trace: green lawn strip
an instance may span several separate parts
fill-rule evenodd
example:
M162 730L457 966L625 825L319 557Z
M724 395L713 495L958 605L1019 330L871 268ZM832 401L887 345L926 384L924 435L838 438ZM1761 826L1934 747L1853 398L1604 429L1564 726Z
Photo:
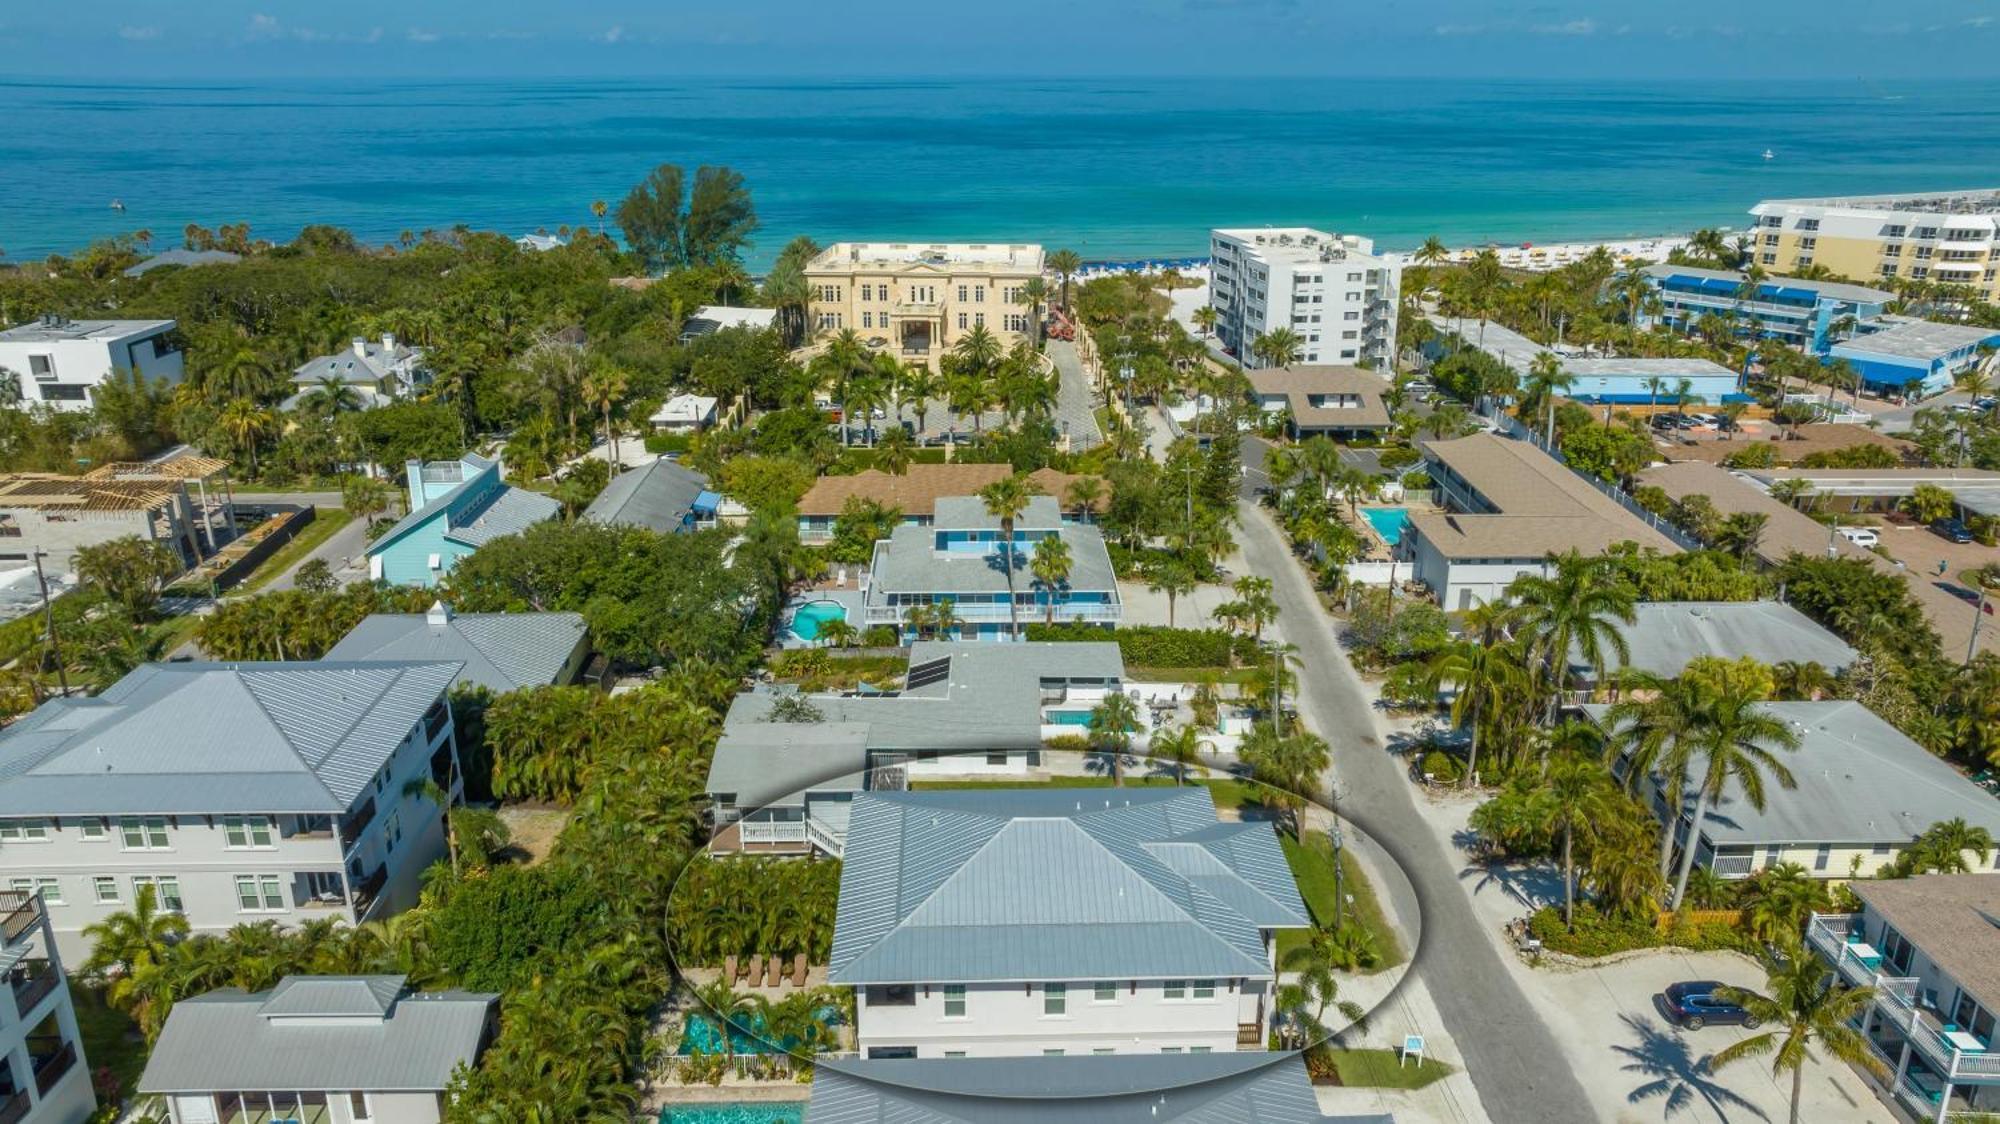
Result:
M148 1050L134 1020L104 1002L102 989L71 983L70 988L84 1054L93 1075L99 1070L108 1068L118 1081L121 1092L128 1099L134 1095L137 1083L146 1063Z
M1399 1063L1397 1050L1378 1048L1332 1049L1325 1052L1339 1074L1338 1084L1344 1087L1410 1089L1422 1088L1451 1074L1454 1068L1446 1063L1427 1058Z
M202 619L191 614L185 614L158 621L149 626L153 638L157 639L160 645L160 659L169 658L180 646L191 640Z
M1282 832L1279 838L1303 898L1316 921L1323 926L1332 925L1336 901L1334 861L1330 842L1324 834L1310 833L1305 844ZM1369 973L1384 971L1403 962L1405 955L1394 929L1388 924L1371 885L1351 856L1341 855L1342 889L1354 900L1345 908L1343 919L1360 924L1374 934L1382 959ZM1280 960L1291 950L1307 943L1309 935L1305 930L1282 930L1278 932L1277 949Z
M312 523L258 566L240 588L247 591L256 591L273 581L353 520L353 516L343 509L321 507Z

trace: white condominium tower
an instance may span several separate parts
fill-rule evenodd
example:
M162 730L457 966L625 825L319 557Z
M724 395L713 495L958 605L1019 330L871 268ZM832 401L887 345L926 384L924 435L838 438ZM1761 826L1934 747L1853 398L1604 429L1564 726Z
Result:
M1279 328L1289 328L1299 338L1299 364L1364 365L1387 370L1395 353L1400 272L1396 263L1375 253L1372 239L1300 227L1214 229L1211 233L1212 282L1211 302L1218 315L1216 334L1247 367L1266 365L1251 349L1257 337Z
M1789 273L1813 264L1860 282L1897 278L1971 287L1988 301L2000 298L2000 246L1996 246L1996 226L2000 226L2000 187L1949 192L1767 200L1753 207L1756 261L1773 273Z

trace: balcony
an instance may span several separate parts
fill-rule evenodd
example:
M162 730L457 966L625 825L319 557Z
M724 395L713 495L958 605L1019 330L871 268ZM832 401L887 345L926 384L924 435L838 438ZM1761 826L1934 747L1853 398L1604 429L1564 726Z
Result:
M26 1020L38 1004L55 990L62 980L60 974L51 968L49 961L45 959L25 960L9 972L8 981L20 1016Z
M30 1037L27 1044L37 1090L45 1098L76 1063L76 1047L56 1036Z
M1846 982L1852 986L1874 986L1882 961L1881 953L1858 937L1860 914L1815 914L1808 925L1806 933L1808 943L1834 966Z
M1913 1043L1929 1064L1948 1080L1955 1082L2000 1083L2000 1053L1988 1052L1981 1043L1978 1049L1969 1048L1978 1041L1945 1021L1940 1013L1927 1008L1919 980L1908 977L1878 977L1876 981L1876 1008Z
M453 758L451 745L447 743L439 748L432 756L429 763L429 769L432 780L441 789L449 793L452 787Z
M283 838L312 840L319 839L330 839L334 837L333 821L331 816L298 816L291 819L287 825L281 829Z
M352 887L353 902L357 915L366 913L379 896L386 884L386 866L378 866L375 870Z
M1237 1045L1239 1049L1260 1049L1264 1045L1261 1027L1259 1023L1238 1023Z
M343 847L351 847L372 822L376 814L376 805L372 795L363 804L359 810L340 822L339 833Z
M1116 623L1122 619L1122 606L1116 603L1103 604L1094 603L1058 606L1054 615L1058 622ZM952 613L957 620L968 623L993 623L1011 620L1006 604L955 604ZM867 624L899 624L912 606L872 605L866 607L864 615ZM1023 625L1045 621L1048 615L1047 606L1021 604L1018 608L1018 617Z
M41 923L43 914L38 892L5 891L0 893L0 915L0 937L8 944L14 943Z

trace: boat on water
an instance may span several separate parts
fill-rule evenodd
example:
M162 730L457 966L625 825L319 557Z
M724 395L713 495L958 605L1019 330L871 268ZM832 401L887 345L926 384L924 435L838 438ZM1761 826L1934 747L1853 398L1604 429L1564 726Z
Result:
M1773 151L1767 148L1762 154L1762 159L1769 161L1776 159Z

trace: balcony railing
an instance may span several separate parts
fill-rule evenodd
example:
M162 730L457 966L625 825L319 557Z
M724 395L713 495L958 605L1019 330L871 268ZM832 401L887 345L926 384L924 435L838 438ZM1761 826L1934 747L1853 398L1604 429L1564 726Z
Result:
M5 1095L5 1100L0 1100L0 1124L16 1124L25 1118L32 1106L32 1101L29 1093L24 1089Z
M1100 622L1115 623L1122 619L1122 605L1116 603L1102 604L1093 603L1058 606L1055 611L1057 621ZM1011 618L1006 604L976 604L968 605L953 603L953 616L960 621L980 623L1004 622ZM867 624L900 623L912 606L868 605L863 613ZM1045 621L1049 615L1046 605L1018 605L1018 617L1023 625Z
M1237 1044L1239 1048L1259 1048L1264 1045L1260 1023L1239 1023L1238 1030Z
M751 818L738 821L740 838L745 844L806 843L808 836L806 824L802 821L771 821Z
M429 767L432 780L441 789L449 793L451 786L452 760L452 748L448 742L431 757Z
M1920 981L1914 978L1878 976L1875 983L1878 1009L1913 1042L1929 1063L1948 1079L1992 1082L2000 1079L2000 1054L1962 1048L1946 1036L1955 1031L1947 1031L1938 1013L1925 1010L1920 1001Z
M376 805L374 799L370 796L357 812L341 821L339 831L343 847L351 847L354 843L372 822L376 813Z
M808 841L833 858L842 858L844 853L844 833L837 832L820 820L808 819L806 823Z
M42 918L42 909L38 892L6 891L0 893L0 912L0 937L7 943L12 943L37 926Z
M57 988L61 977L45 958L25 961L9 972L9 982L18 1012L25 1020L38 1004Z
M1871 950L1865 953L1859 950L1862 943L1855 935L1859 915L1845 914L1815 915L1808 924L1806 936L1809 944L1834 965L1844 979L1852 986L1874 986L1882 961L1881 953Z
M54 1038L39 1039L30 1038L28 1044L31 1062L38 1092L45 1097L74 1065L76 1060L76 1049L74 1044ZM58 1041L60 1046L40 1055L35 1052L38 1045L54 1047Z
M352 887L354 905L357 912L365 912L374 902L386 885L386 866L380 866Z

